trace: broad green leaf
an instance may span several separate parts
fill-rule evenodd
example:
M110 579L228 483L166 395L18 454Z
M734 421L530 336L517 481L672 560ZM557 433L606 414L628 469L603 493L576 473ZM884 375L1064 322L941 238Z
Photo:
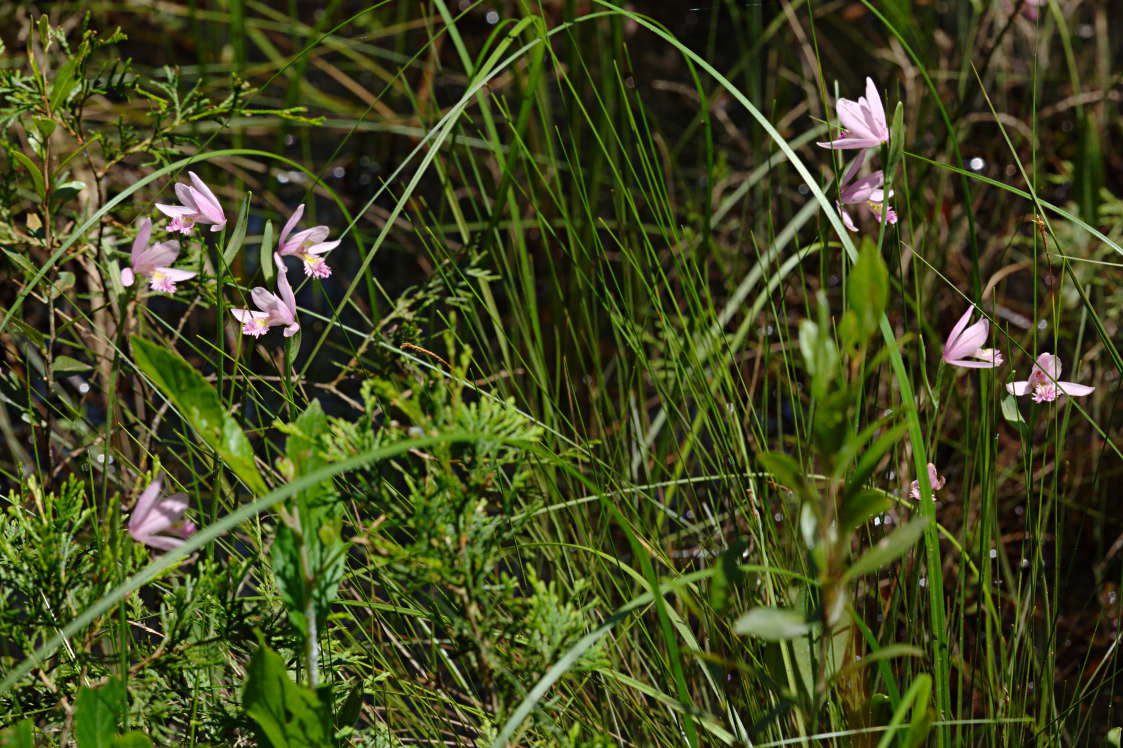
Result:
M49 100L49 111L54 112L60 104L64 103L79 82L74 78L82 58L76 55L71 57L58 71L51 86Z
M293 682L282 659L263 644L253 655L247 668L247 677L243 697L243 705L247 715L253 719L272 748L320 748L333 745L333 734L319 699L314 692Z
M35 191L41 201L45 199L46 191L44 179L43 175L31 158L19 151L13 150L9 150L10 155L27 170L33 182Z
M75 699L74 712L74 724L75 736L78 748L111 748L116 733L119 716L124 712L126 703L123 685L119 679L114 678L104 685L96 689L82 688Z
M112 748L152 748L152 742L145 734L139 731L131 731L114 738L111 744Z
M910 550L921 536L928 522L928 517L917 517L892 532L867 551L845 572L844 580L850 580L876 571L886 566Z
M902 423L885 430L864 449L847 479L845 493L849 494L861 490L863 485L873 473L886 453L903 442L908 424Z
M249 442L238 423L226 413L216 392L201 374L177 354L138 336L132 336L131 341L137 367L152 380L206 444L216 451L226 465L257 495L266 493L265 484L254 462L254 455Z
M252 193L247 192L241 204L236 222L223 254L223 260L226 267L230 266L244 242L247 231L249 209Z
M839 522L843 533L850 533L863 525L875 516L889 509L893 504L892 500L883 492L872 489L861 489L845 498L841 509Z
M854 312L857 319L860 334L863 341L877 332L880 319L887 305L889 284L888 270L875 244L866 237L861 244L858 261L852 266L847 284L847 299L850 309Z
M1105 739L1107 745L1119 748L1123 742L1123 728L1115 727L1109 730Z
M750 610L738 618L733 625L734 633L751 636L771 641L787 640L807 634L812 628L802 612L788 609L758 607Z

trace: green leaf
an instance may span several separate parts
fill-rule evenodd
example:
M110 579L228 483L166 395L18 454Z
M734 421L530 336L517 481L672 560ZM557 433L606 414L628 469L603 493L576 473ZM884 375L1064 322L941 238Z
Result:
M854 312L857 319L859 331L863 342L877 331L880 319L887 306L889 283L888 270L875 244L867 237L862 240L858 259L851 269L847 284L847 298L850 309Z
M1109 730L1105 738L1106 744L1110 746L1114 746L1116 748L1120 748L1123 737L1123 728L1115 727Z
M248 440L238 423L226 413L216 392L203 376L177 354L138 336L133 336L131 340L137 367L153 381L205 443L213 449L230 469L257 495L266 493L265 484L254 462L254 454Z
M1074 169L1074 178L1076 189L1076 197L1080 218L1092 225L1098 224L1101 197L1100 192L1104 183L1104 159L1101 146L1097 118L1091 114L1086 114L1081 121L1079 150Z
M314 692L292 681L281 658L263 644L253 655L247 668L247 677L243 697L243 705L247 715L254 719L271 748L320 748L333 745L333 734L318 698Z
M73 180L56 186L52 193L52 204L56 206L61 206L84 190L86 186L83 181Z
M243 199L235 225L223 254L223 261L228 268L243 245L247 233L248 215L252 193L247 192Z
M75 737L79 748L110 748L116 733L119 715L124 714L126 703L126 696L121 680L114 678L98 689L82 688L75 699L74 712Z
M33 730L33 722L29 717L16 723L5 730L0 732L0 746L7 748L35 748Z
M1008 394L1003 397L1000 405L1002 414L1005 420L1020 432L1024 433L1029 426L1020 412L1017 399L1014 395Z
M928 517L917 517L889 534L862 555L844 574L844 580L848 580L874 572L886 566L910 550L921 536L928 522Z
M806 478L804 469L793 457L785 453L777 451L768 451L758 455L757 459L765 471L771 475L778 483L793 491L798 499L809 499L814 497L814 493Z
M114 738L111 744L112 748L152 748L152 742L144 733L134 730Z
M790 609L757 607L750 610L738 618L733 625L734 633L751 636L771 641L787 640L805 635L812 629L802 612Z
M272 282L276 269L272 256L273 250L273 226L272 221L267 221L264 228L260 248L260 264L266 284Z
M901 657L912 657L923 658L925 654L924 650L916 646L899 643L883 646L876 651L850 662L843 668L842 672L851 672L881 661Z
M63 355L59 355L54 358L53 363L53 371L57 374L68 374L90 370L92 367L88 364L69 356Z
M892 500L882 492L872 489L862 489L845 499L840 514L840 525L844 533L850 533L863 525L875 516L889 509L893 504Z
M75 76L82 58L76 55L71 57L58 71L51 86L48 104L48 110L53 113L61 103L65 102L78 84Z
M43 175L31 158L19 151L11 150L9 154L27 170L33 182L35 191L41 201L46 198L46 189Z
M899 101L895 109L890 129L890 138L885 173L891 180L895 180L896 171L903 155L906 129L904 124L903 103Z

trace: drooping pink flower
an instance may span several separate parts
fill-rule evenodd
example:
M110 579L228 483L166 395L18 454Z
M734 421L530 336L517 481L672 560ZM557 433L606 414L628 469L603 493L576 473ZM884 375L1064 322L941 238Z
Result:
M898 218L891 206L886 205L886 194L884 190L884 176L882 171L878 170L860 179L854 179L864 160L865 151L861 151L844 174L840 186L840 201L836 203L844 223L850 231L857 231L857 227L846 209L846 205L865 205L879 221L891 224L897 223ZM890 191L888 197L892 197L894 192Z
M188 185L176 183L174 188L181 205L171 205L156 203L155 207L173 220L168 226L168 231L189 234L193 229L195 224L212 224L210 231L215 232L224 228L227 221L221 206L213 192L194 172L189 171L188 175L192 184Z
M937 469L934 464L928 462L927 469L929 482L933 494L944 487L946 479L938 473ZM910 497L914 500L920 501L921 493L920 485L918 480L912 480L910 487Z
M195 272L171 268L179 253L179 243L173 240L162 242L149 247L152 227L150 218L143 218L131 249L131 266L121 270L121 284L126 287L132 286L138 274L148 277L151 290L169 293L175 293L175 283L195 277Z
M159 497L162 483L161 478L155 478L142 493L135 506L128 522L128 531L135 540L160 550L169 551L179 546L198 529L195 524L183 518L188 506L187 494L179 493L165 497Z
M1093 391L1094 387L1059 380L1063 368L1060 358L1049 353L1043 353L1038 356L1029 376L1028 380L1011 382L1006 385L1007 391L1016 396L1031 394L1034 403L1054 401L1061 393L1073 396L1086 396Z
M946 341L943 349L942 358L945 363L965 368L993 368L1002 364L1004 360L1002 354L995 349L982 348L989 331L989 322L985 317L969 327L967 324L975 307L970 306L953 328Z
M278 240L278 253L283 256L295 256L301 258L306 276L320 278L325 278L331 276L331 269L320 255L326 254L340 244L340 240L326 241L330 230L327 226L321 225L300 231L290 236L303 214L305 205L301 204L284 225Z
M866 77L866 95L855 101L847 99L839 99L836 105L839 120L844 129L840 137L832 141L817 143L821 147L840 150L873 148L887 142L890 135L885 113L878 91L871 78Z
M301 328L296 319L296 303L294 294L287 279L285 266L279 254L274 253L273 257L278 269L278 289L279 295L271 293L262 287L254 287L251 292L251 298L259 311L244 309L232 309L231 313L242 325L243 334L258 337L263 336L272 326L284 326L284 337L291 337Z

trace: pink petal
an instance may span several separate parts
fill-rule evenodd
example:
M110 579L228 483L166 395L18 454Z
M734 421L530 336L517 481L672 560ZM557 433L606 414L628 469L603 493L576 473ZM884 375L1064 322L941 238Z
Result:
M197 174L192 171L188 171L188 175L195 189L205 197L212 205L216 207L221 215L221 210L219 201L215 195ZM201 204L199 207L202 208Z
M861 107L858 103L847 99L840 99L837 103L836 107L839 119L848 134L870 137L874 134L869 129Z
M174 283L186 280L194 277L198 274L193 271L188 271L176 268L160 267L155 270L161 273Z
M174 190L178 198L183 206L190 209L191 213L195 214L199 213L199 207L196 202L194 194L189 186L181 183L174 184Z
M281 298L288 311L288 317L287 321L291 323L295 322L296 308L296 302L295 297L287 278L287 270L279 254L274 253L274 260L279 270L278 277L278 290Z
M337 247L341 242L341 240L334 240L327 242L322 242L312 246L305 250L305 254L310 254L317 255L326 253Z
M843 136L833 141L816 143L821 147L838 150L874 148L879 145L881 141L871 136L865 135L855 136L848 132Z
M1009 393L1016 396L1023 396L1029 392L1030 384L1028 381L1017 381L1015 382L1007 383L1006 388Z
M160 212L171 218L176 219L185 216L195 215L197 211L192 207L188 207L156 203L155 206Z
M142 526L151 510L153 505L157 499L162 486L162 480L158 477L150 483L142 493L137 502L132 512L128 525L129 532L133 532Z
M131 287L135 281L135 276L132 268L126 267L121 270L120 279L123 287Z
M142 536L134 536L139 541L154 548L165 551L170 551L180 546L184 543L183 539L173 537L164 535L154 535L146 534Z
M961 359L974 353L986 340L989 328L989 322L984 318L962 331L954 341L949 339L950 348L946 348L944 354L945 360Z
M277 245L280 247L284 247L287 238L291 232L296 226L303 215L305 207L302 202L286 222L283 227L279 236Z
M231 309L230 311L237 320L242 323L249 323L257 319L263 319L269 316L267 313L245 309Z
M137 234L131 247L131 255L134 265L139 255L148 247L151 236L152 224L150 219L146 217L141 220Z
M1096 388L1071 382L1059 381L1056 386L1066 394L1072 396L1085 396L1091 393Z
M947 364L964 368L974 368L978 369L995 368L997 364L990 361L983 361L967 359L945 359L944 359Z
M882 104L878 90L871 78L867 76L866 81L866 93L865 100L868 108L873 117L876 128L873 133L888 135L888 130L885 111Z

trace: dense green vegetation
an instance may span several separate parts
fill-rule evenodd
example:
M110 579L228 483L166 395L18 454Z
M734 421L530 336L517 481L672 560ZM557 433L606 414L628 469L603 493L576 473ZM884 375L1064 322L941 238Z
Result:
M0 3L0 383L0 746L798 745L911 746L1117 745L1121 561L1119 409L1123 163L1122 50L1110 4L1062 0L902 0L633 2L550 0L328 2Z

